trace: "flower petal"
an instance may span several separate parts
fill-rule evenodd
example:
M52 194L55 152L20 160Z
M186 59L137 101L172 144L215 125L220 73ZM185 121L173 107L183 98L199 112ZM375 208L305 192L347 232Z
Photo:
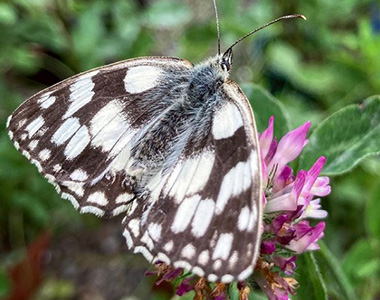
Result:
M306 122L306 123L285 135L280 141L278 145L277 150L275 155L271 161L268 167L269 170L273 168L278 163L278 169L281 171L284 166L289 162L295 159L299 155L306 144L307 143L306 136L311 124L310 122Z
M273 132L274 116L271 116L269 120L268 128L264 130L264 131L260 136L259 140L260 146L262 152L262 156L264 159L267 155L270 147L272 143L273 137Z
M306 252L304 251L308 250L315 250L320 248L316 242L324 236L323 231L325 227L325 222L321 222L317 224L314 228L309 227L307 220L303 224L300 222L295 226L298 227L296 235L298 236L294 239L285 247L298 253Z

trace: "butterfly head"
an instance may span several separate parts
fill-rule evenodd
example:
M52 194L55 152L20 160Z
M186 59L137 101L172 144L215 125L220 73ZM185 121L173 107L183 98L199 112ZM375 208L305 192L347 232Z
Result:
M232 66L232 59L233 57L232 48L228 48L226 52L225 51L221 58L220 65L223 71L228 72L229 72Z

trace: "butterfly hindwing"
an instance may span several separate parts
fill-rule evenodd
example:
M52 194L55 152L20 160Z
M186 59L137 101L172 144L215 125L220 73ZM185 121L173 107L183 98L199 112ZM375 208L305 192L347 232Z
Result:
M136 206L124 220L125 229L124 234L127 239L128 246L136 252L140 252L149 260L157 259L177 267L181 267L200 276L207 276L210 281L222 281L243 280L252 273L257 256L260 237L261 203L261 184L257 137L251 109L244 95L235 83L227 82L216 96L221 104L212 116L210 121L207 135L196 144L190 139L175 166L168 174L160 173L148 186L151 192L144 205Z
M63 197L68 199L82 212L89 212L102 216L112 216L123 212L134 197L134 172L139 172L138 168L131 166L130 151L135 141L144 129L148 131L160 114L171 106L175 100L171 95L186 80L192 64L187 61L175 58L157 57L145 57L117 63L80 74L59 83L35 95L22 104L8 119L7 128L10 136L17 149L24 154L57 189Z

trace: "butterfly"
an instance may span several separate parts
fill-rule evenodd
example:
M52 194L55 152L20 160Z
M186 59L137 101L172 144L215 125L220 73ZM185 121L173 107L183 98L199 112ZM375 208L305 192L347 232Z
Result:
M218 20L218 55L195 65L186 60L173 57L143 57L122 61L85 72L65 80L36 94L21 104L7 120L8 133L16 148L37 167L39 171L56 189L58 193L82 213L91 213L101 217L111 217L121 214L125 215L122 223L128 248L137 253L141 253L150 262L157 260L189 271L210 281L232 282L244 280L253 272L259 252L262 216L262 187L260 150L253 112L246 97L237 84L228 78L232 63L232 48L240 41L258 30L282 19L300 17L302 15L291 15L279 18L242 37L224 52L220 53L220 37Z

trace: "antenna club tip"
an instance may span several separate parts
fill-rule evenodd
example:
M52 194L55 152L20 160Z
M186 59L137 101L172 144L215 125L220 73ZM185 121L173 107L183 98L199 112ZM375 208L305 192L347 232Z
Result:
M300 14L299 13L298 17L306 21L307 19L304 15Z

